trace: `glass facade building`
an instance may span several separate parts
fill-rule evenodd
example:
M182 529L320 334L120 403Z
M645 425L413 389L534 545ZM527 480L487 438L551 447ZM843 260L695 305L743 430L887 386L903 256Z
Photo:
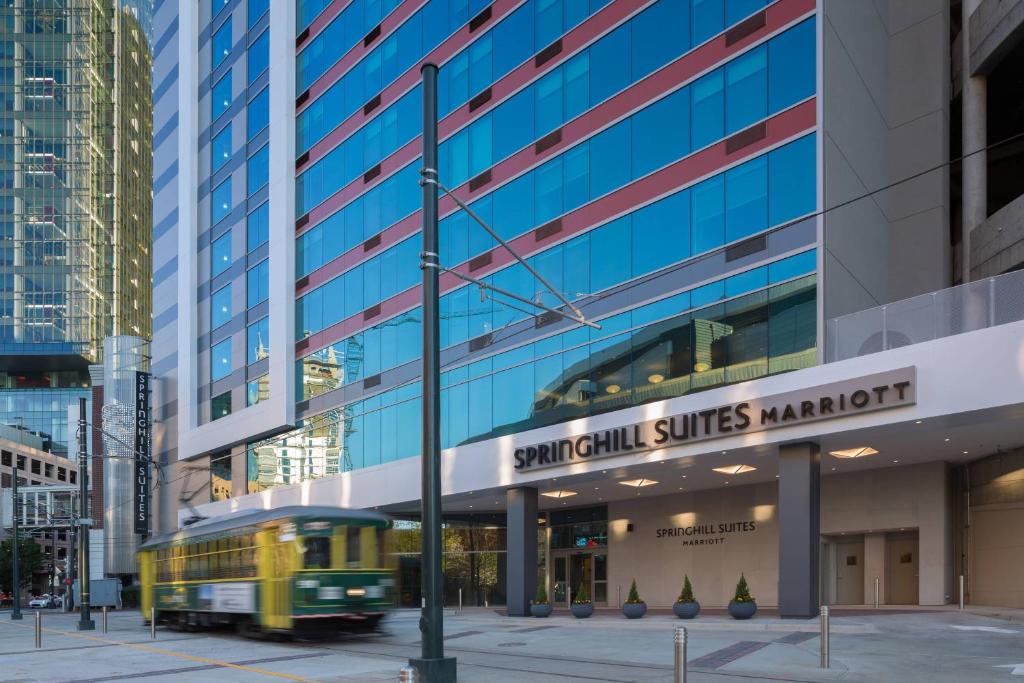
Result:
M297 429L247 443L247 491L253 492L418 455L419 448L421 318L419 305L421 91L417 69L425 59L439 63L440 178L544 276L602 326L600 330L572 327L456 280L442 279L442 444L446 448L817 364L818 249L814 226L818 202L818 150L815 107L817 19L807 3L752 0L661 0L638 3L530 0L509 8L482 0L328 3L304 1L295 6L294 383L287 400L294 401ZM441 263L549 307L559 302L449 200L441 200ZM267 352L261 320L249 315L245 354L212 336L210 372L214 386L245 365L250 369L233 385L250 407L275 390L251 370ZM261 182L260 142L251 145L242 183L212 173L211 221L227 215L241 227L243 214L217 197L240 199ZM249 312L264 299L265 279L250 258L245 297ZM211 165L223 167L231 123L211 129ZM231 317L216 302L240 298L216 277L210 315L220 323ZM245 240L258 243L266 222L250 210ZM222 33L230 20L213 18L212 42L229 46ZM241 114L214 86L212 107ZM264 63L249 32L247 68ZM247 118L263 121L250 88ZM214 63L214 83L232 76Z
M4 30L0 43L0 197L0 374L3 378L0 421L40 433L54 451L63 452L67 446L67 407L90 386L87 364L101 361L103 338L121 333L148 337L151 332L152 136L151 27L149 3L97 3L45 1L29 3L6 3L0 10Z

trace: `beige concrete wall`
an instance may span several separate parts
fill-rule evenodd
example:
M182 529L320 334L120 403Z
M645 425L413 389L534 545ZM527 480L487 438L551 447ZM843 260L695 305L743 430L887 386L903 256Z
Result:
M651 606L669 606L678 595L685 573L690 576L697 599L705 606L726 606L741 572L745 573L753 595L763 607L777 605L778 562L777 485L769 483L693 492L609 503L609 603L615 605L616 587L621 586L623 600L634 577L641 596ZM822 535L865 534L865 600L873 600L875 573L881 578L884 601L885 531L920 530L920 598L922 604L944 604L951 585L951 544L946 469L942 462L917 466L897 467L824 477L822 483L821 531ZM720 523L754 522L754 530L704 535L658 537L658 529L711 524L717 529ZM689 540L702 538L725 539L710 545L686 545Z
M777 545L777 486L771 483L647 498L609 504L609 602L615 604L616 586L621 585L624 601L632 579L636 579L641 597L651 606L670 606L678 597L685 573L689 575L698 601L707 606L725 606L731 598L741 572L745 573L752 594L762 606L777 605L778 550ZM657 537L657 529L698 525L719 525L733 522L754 522L754 530L704 535ZM712 545L685 545L693 539L725 539ZM625 531L629 523L633 523L633 532Z
M1024 504L971 509L971 583L969 594L970 604L1024 608L1024 585L1021 580L1021 569L1024 564Z

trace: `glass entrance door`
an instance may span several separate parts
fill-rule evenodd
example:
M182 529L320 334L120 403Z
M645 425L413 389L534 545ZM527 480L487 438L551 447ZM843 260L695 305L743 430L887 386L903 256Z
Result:
M560 607L568 607L571 600L575 598L582 585L593 603L603 606L607 603L607 555L602 552L567 552L553 554L552 594L550 598L553 604Z

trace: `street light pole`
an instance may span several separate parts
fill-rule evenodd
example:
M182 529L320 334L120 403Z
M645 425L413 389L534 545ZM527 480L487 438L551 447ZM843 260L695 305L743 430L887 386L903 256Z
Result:
M79 550L79 589L80 619L77 627L79 631L90 630L95 630L95 623L90 617L89 554L89 528L90 524L89 513L88 463L87 444L86 398L79 398L79 416L78 427L80 503L79 523L80 527Z
M13 608L11 614L11 620L19 620L23 619L20 607L20 579L19 572L20 558L18 546L19 532L18 487L18 453L15 453L13 458L12 509L13 516L12 525L13 529L12 544L12 569L13 591Z
M421 554L422 567L423 611L420 621L421 639L421 658L410 658L410 664L417 669L423 683L456 683L456 660L452 657L444 657L442 597L443 592L440 463L439 276L438 218L437 65L428 62L421 69L423 81L422 187L423 209L421 267L422 271L423 349L422 449Z

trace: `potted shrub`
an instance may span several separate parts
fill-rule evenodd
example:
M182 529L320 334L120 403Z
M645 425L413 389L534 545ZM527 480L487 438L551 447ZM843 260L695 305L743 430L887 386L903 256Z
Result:
M635 619L643 617L646 612L647 606L645 602L640 598L638 593L635 579L633 579L627 599L622 607L623 614L628 618Z
M737 585L734 597L730 602L728 606L728 610L731 616L736 619L748 619L754 616L757 610L755 599L750 594L748 586L744 576L741 572L741 577Z
M685 619L691 619L695 617L699 614L700 608L699 602L694 599L691 583L687 575L685 574L683 587L680 595L673 606L673 611L678 618Z
M592 615L594 608L593 604L587 592L585 585L581 584L576 594L573 598L571 606L571 612L575 618L587 618Z
M530 609L532 617L545 618L551 614L553 608L548 599L545 586L542 582L538 586L535 600L531 602Z

